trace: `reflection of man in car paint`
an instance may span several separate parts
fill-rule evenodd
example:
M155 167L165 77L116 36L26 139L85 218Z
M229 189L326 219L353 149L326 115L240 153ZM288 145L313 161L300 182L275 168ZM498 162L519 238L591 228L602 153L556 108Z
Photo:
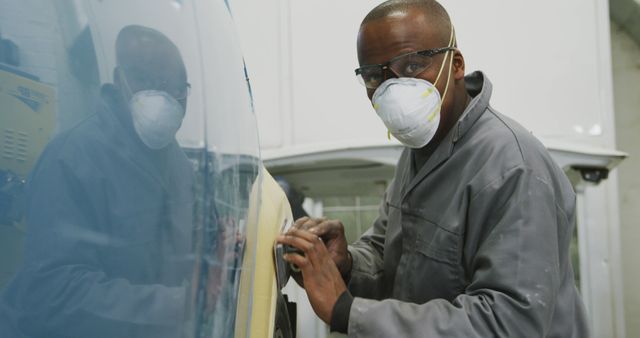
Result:
M47 147L33 171L28 186L27 234L24 265L4 294L2 303L17 331L14 336L45 337L177 337L189 299L193 263L188 261L192 247L193 169L175 140L175 133L182 122L189 90L185 67L178 48L160 32L140 26L127 26L119 33L116 44L117 67L114 73L115 84L103 85L98 112L55 138Z

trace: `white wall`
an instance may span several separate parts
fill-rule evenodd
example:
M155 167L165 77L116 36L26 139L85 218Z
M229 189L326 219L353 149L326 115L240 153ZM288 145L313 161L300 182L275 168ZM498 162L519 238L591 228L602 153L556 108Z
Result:
M608 70L603 70L602 64L608 62L608 40L601 38L608 33L608 18L606 2L599 0L578 0L523 2L509 2L490 0L480 2L443 0L443 4L449 11L455 24L460 47L466 58L468 71L480 69L485 71L494 84L493 105L500 111L517 119L543 139L568 141L604 147L613 147L613 126L610 120L610 91L602 87L610 82ZM382 142L386 140L385 128L373 112L362 88L356 81L353 70L358 66L355 47L356 34L362 17L380 1L374 0L347 2L339 0L312 1L308 0L232 1L233 12L238 26L255 91L261 129L261 143L264 149L305 144L339 142L348 144L361 141Z
M611 30L616 124L617 136L616 140L618 148L628 153L630 157L622 163L618 171L620 186L619 194L621 225L622 263L624 290L624 302L627 337L640 337L640 292L637 288L640 284L640 266L637 259L640 240L640 97L640 46L636 43L623 31L614 25Z

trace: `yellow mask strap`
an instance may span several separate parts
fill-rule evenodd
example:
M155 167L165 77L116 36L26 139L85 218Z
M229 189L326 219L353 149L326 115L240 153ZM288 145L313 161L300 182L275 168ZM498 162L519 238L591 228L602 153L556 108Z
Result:
M445 58L442 63L435 82L434 81L434 86L436 86L439 81L440 78L444 69L446 62L447 59L451 51L447 51L445 54ZM449 42L447 47L453 47L455 44L455 32L453 26L452 26L450 38Z
M448 92L448 88L450 83L450 77L452 68L453 56L454 58L453 52L447 51L445 54L445 58L443 62L435 83L434 84L434 88L439 80L443 69L446 63L448 57L451 55L449 62L447 81L445 86L444 93L436 109L434 109L433 113L428 116L428 121L432 121L436 114L436 113L440 111L441 105L444 101ZM452 27L450 39L448 47L453 47L455 44L455 31L453 27Z

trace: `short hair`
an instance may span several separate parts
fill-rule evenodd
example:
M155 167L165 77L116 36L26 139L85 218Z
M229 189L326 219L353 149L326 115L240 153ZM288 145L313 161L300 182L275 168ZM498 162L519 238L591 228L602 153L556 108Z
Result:
M435 0L388 0L373 8L362 21L361 27L370 22L391 16L397 13L405 13L411 9L418 9L428 17L432 22L435 28L439 30L438 34L440 42L443 46L447 46L450 40L452 25L449 15L443 6Z

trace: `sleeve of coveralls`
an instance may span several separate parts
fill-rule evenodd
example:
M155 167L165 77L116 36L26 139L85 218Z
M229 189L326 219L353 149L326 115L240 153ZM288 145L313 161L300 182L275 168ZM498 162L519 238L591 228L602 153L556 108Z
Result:
M84 183L79 181L72 168L57 158L44 163L34 178L28 204L28 234L25 253L25 266L17 276L16 289L11 291L15 302L21 309L22 330L29 336L102 337L175 337L180 333L176 331L184 309L186 289L182 287L168 287L161 285L136 285L125 279L110 277L102 270L98 250L101 244L110 241L99 228L91 201L100 196L90 196Z
M382 202L379 208L379 214L372 227L367 230L356 242L349 246L349 251L353 259L352 269L348 286L351 293L355 296L376 299L383 297L381 289L382 288L383 268L383 258L385 238L388 216L388 211L387 196L394 183L392 181L383 197Z
M515 167L471 197L468 227L481 227L482 235L477 237L477 250L472 255L469 267L470 283L463 293L450 302L443 299L436 299L423 304L416 304L389 299L381 301L355 298L350 313L348 332L350 337L514 337L542 337L546 335L560 285L559 250L566 249L567 244L558 242L558 232L565 224L557 209L552 189L549 184L526 168Z

